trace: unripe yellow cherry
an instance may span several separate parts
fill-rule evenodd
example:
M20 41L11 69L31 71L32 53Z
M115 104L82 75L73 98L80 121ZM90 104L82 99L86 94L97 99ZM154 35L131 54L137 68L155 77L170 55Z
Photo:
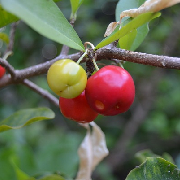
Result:
M73 61L69 59L63 59L57 61L53 64L52 64L47 73L47 81L49 86L53 92L60 96L64 98L68 98L69 99L74 98L81 94L84 89L85 89L87 81L87 78L85 70L80 65Z

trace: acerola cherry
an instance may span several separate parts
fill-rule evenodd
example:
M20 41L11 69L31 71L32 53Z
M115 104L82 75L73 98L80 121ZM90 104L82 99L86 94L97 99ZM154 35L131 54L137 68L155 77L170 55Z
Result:
M75 98L71 99L67 99L60 97L59 100L59 105L61 113L67 118L68 118L77 122L84 123L90 122L94 120L98 115L99 114L92 109L90 107L86 100L85 91L83 91L80 95Z
M86 89L85 88L87 102L89 103L90 107L99 113L108 116L112 116L117 114L122 113L128 110L132 104L134 100L135 92L134 82L130 74L124 69L118 66L110 65L106 65L108 66L103 67L88 79Z
M47 80L48 84L52 91L56 93L58 95L65 98L72 98L76 97L81 94L84 89L85 89L87 81L87 78L85 70L79 65L73 61L69 59L62 59L64 60L59 60L52 64L47 73Z
M4 76L5 72L5 68L0 65L0 78L2 78Z

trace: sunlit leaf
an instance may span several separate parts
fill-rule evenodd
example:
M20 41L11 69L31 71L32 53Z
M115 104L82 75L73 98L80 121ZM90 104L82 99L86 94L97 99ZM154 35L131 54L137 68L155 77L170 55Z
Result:
M81 145L78 150L78 154L80 158L80 163L78 173L76 179L76 180L83 179L87 179L87 180L91 179L91 175L96 166L108 155L108 150L106 146L106 143L104 134L102 130L93 122L91 122L92 130L92 134L88 125L87 126L87 133Z
M0 39L7 44L9 43L9 36L8 38L7 34L3 33L0 32Z
M134 32L134 34L132 34L130 33L120 39L119 42L120 47L123 49L134 51L135 50L140 46L147 35L149 31L149 27L147 22L146 24L142 25L143 26L138 27L136 31L137 31L136 35L134 38L135 33L134 31L131 32ZM125 45L122 44L124 44L125 42Z
M1 5L2 4L3 8L19 17L20 18L35 30L46 37L59 43L64 44L72 48L80 50L84 50L84 47L80 39L77 34L73 28L64 16L56 4L51 0L29 0L31 1L23 0L0 0Z
M96 49L98 49L107 45L121 38L127 34L131 32L139 27L155 18L160 16L160 13L145 13L147 14L142 14L135 18L127 24L119 29L119 27L117 27L113 33L109 36L107 37L98 44L95 48Z
M136 29L134 30L120 39L119 42L118 42L121 49L132 50L131 48L133 43L135 39L137 34L137 30Z
M44 120L51 119L55 117L55 115L53 111L47 108L39 108L35 109L26 109L20 110L16 112L7 118L3 120L0 121L0 132L6 131L12 129L18 129L35 122Z
M12 14L7 12L7 11L2 8L1 3L0 5L0 28L5 26L13 22L15 22L19 19L17 17Z
M163 180L179 180L180 178L180 173L178 169L177 171L177 166L176 166L170 162L163 159L164 158L156 157L148 157L146 161L142 164L131 171L130 172L125 180Z

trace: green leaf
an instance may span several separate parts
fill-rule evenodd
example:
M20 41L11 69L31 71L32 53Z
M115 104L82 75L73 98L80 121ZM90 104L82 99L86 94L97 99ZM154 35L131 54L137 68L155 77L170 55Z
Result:
M25 22L32 28L38 32L46 37L59 43L64 44L72 48L79 50L84 50L84 47L80 39L77 34L73 28L64 16L56 4L51 0L19 0L0 0L0 2L4 8L5 9L10 12L14 14L20 18Z
M131 51L133 51L137 49L142 43L147 35L149 31L149 28L148 23L145 23L145 24L139 27L138 26L136 38L134 40L133 44L131 46Z
M17 178L17 180L34 180L36 179L32 178L21 170L18 166L17 163L17 157L12 157L11 156L10 161L15 171Z
M134 30L120 39L119 42L118 42L121 49L132 50L131 47L135 39L137 34L137 30L136 29Z
M62 176L54 174L55 175L49 175L40 179L41 180L65 180Z
M0 31L0 39L6 43L7 45L9 42L9 38L5 33L1 33Z
M19 21L18 20L18 18L12 14L10 13L9 13L2 8L1 3L0 5L0 28L5 26L13 22Z
M179 180L180 178L180 173L178 169L177 171L177 166L176 166L170 162L163 159L164 158L156 157L148 157L146 161L142 164L131 171L130 172L125 180Z
M167 153L163 153L162 158L163 158L168 161L174 164L175 164L175 163L171 155Z
M133 51L137 49L141 44L147 35L149 31L149 28L148 23L145 24L137 28L137 30L132 31L133 32L129 33L120 39L118 43L119 43L120 48ZM135 33L134 31L135 31L137 32Z
M133 19L133 20L128 23L124 26L119 29L119 27L116 28L113 33L99 43L95 48L96 49L98 49L107 45L121 38L127 34L133 31L139 27L155 18L160 16L160 15L159 11L158 13L147 13L141 14Z
M148 156L149 157L160 157L158 155L153 153L150 149L144 149L146 150L139 151L139 152L135 154L135 156L139 161L141 163L145 162Z
M58 2L62 0L53 0L54 2Z
M16 112L7 118L1 121L0 122L0 132L6 131L12 129L18 129L35 122L43 120L51 119L55 117L55 115L53 111L47 108L39 108L35 109L28 109L20 110Z
M118 4L117 2L116 11L116 21L118 22L120 20L120 16L121 12L124 12L122 11L127 10L137 8L143 4L146 0L119 0ZM123 22L128 18L123 18L122 21Z
M83 0L70 0L72 9L72 13L75 14L76 14L77 11L80 6L83 2Z
M149 149L144 149L146 150L139 151L139 152L135 154L135 157L140 161L138 162L143 163L146 159L148 157L161 157L167 161L168 161L174 164L174 161L172 157L167 153L163 153L163 154L164 155L160 156L154 153Z

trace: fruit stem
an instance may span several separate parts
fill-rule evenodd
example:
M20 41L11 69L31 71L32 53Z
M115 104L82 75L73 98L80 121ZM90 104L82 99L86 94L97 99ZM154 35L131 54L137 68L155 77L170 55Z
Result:
M88 49L86 49L86 50L80 58L78 59L77 64L81 64L80 63L82 60L87 54Z
M8 51L4 56L2 59L5 60L7 60L8 57L12 55L12 51Z
M96 70L97 70L98 72L99 68L96 63L95 58L92 59L92 60Z
M86 49L88 44L89 44L94 51L95 47L92 43L88 42L85 42L84 45Z

